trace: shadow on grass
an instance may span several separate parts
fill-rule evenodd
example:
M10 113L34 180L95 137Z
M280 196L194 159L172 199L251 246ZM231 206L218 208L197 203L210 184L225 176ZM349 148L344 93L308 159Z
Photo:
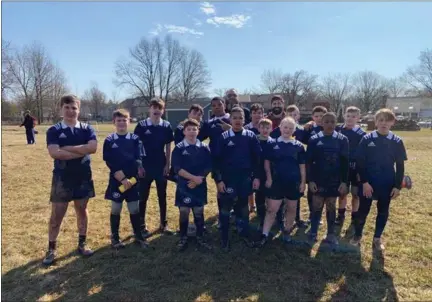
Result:
M58 259L58 264L47 269L41 266L40 260L36 260L8 272L2 276L2 300L13 301L47 299L76 300L149 301L192 301L197 299L221 301L251 299L259 301L305 300L316 300L322 298L328 284L337 284L339 290L332 295L332 300L375 300L390 299L388 293L392 293L392 299L397 297L390 277L383 274L383 263L377 262L371 268L371 272L367 273L361 264L360 254L335 254L319 251L316 257L311 258L311 248L288 247L275 238L262 250L246 248L240 241L237 235L232 235L232 249L230 253L223 253L219 248L219 237L216 225L217 217L209 217L206 222L214 248L213 252L203 252L196 250L193 241L185 252L179 254L174 248L179 237L155 235L150 240L151 249L143 251L131 243L125 249L115 252L108 245L98 249L93 257L84 259L71 253ZM294 236L299 239L304 238L304 230L298 229ZM340 284L339 279L345 275L345 282ZM330 298L327 291L326 298Z

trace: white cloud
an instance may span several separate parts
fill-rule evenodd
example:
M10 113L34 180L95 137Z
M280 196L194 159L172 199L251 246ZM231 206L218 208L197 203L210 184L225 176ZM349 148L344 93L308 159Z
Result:
M185 26L168 25L164 25L165 29L170 33L190 34L192 35L201 36L205 34L202 32L197 31L191 28L183 27Z
M207 15L210 15L215 14L216 11L214 5L208 2L202 2L200 6L200 10Z
M193 19L195 26L201 27L199 26L202 26L202 22L199 20L195 18Z
M249 16L244 15L240 14L235 14L230 16L224 17L216 17L208 18L206 22L213 25L217 27L221 24L225 25L229 27L242 28L248 21L251 17Z
M150 34L156 36L160 34L162 30L163 29L161 24L157 24L156 28L151 30L152 31L149 31Z
M204 33L191 28L186 28L188 27L174 25L168 24L162 25L157 23L156 28L155 28L149 31L150 34L156 36L160 34L165 30L169 33L173 33L188 34L194 35L198 37L204 35Z

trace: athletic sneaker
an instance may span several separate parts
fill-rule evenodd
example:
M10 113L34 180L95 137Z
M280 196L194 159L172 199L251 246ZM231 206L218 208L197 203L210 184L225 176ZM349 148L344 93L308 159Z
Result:
M147 249L149 246L147 241L146 240L136 239L136 237L134 243L138 245L140 245L138 246L142 249Z
M263 248L268 242L269 240L268 236L267 236L263 234L262 233L261 238L259 241L255 242L254 246L259 248Z
M333 234L328 234L324 240L323 241L328 244L333 245L338 245L339 243L336 236Z
M162 223L159 228L159 232L166 235L173 235L174 233L169 229L167 224L163 225Z
M373 241L373 248L378 251L382 251L385 250L385 247L380 238L374 238Z
M151 234L146 228L142 230L141 233L142 237L145 239L149 238L151 235Z
M343 216L338 216L335 221L335 225L340 226L342 226L344 223L345 217Z
M211 250L213 249L212 245L207 242L206 241L203 237L197 236L196 238L196 242L199 248L201 248L207 250Z
M308 223L302 220L298 220L297 222L296 220L296 226L299 228L306 228L308 227Z
M112 237L111 240L111 244L112 248L117 249L125 248L125 244L118 239L120 238L116 238Z
M181 238L178 242L177 245L177 249L179 252L183 252L187 248L188 244L188 237L186 236L182 237Z
M361 237L355 236L354 237L354 238L350 240L350 244L357 247L360 247Z
M54 263L55 259L55 250L53 249L49 249L46 253L46 255L42 262L45 265L50 265Z
M94 253L94 251L90 249L86 243L84 242L80 244L79 244L77 248L77 252L81 255L85 257L89 257L93 255Z

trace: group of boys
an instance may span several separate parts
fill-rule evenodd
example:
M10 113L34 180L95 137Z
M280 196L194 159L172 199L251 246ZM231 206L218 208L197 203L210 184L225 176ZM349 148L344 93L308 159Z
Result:
M313 121L303 127L297 124L301 113L295 105L289 106L285 112L281 95L271 98L272 114L267 118L261 105L255 104L250 107L251 122L245 122L245 111L238 105L232 106L227 113L224 98L216 97L211 100L212 118L203 122L203 109L197 105L190 107L188 119L179 125L174 133L169 122L162 119L165 103L160 99L154 99L150 102L148 118L139 122L133 133L128 132L130 113L121 109L114 112L113 116L116 132L108 136L104 142L103 157L110 170L109 184L104 198L111 201L111 245L116 248L124 247L119 235L120 214L123 200L126 200L136 241L144 249L151 232L146 229L145 216L151 183L156 182L160 211L160 232L170 234L166 218L167 204L166 200L167 178L176 182L175 204L180 211L180 239L176 247L181 251L187 248L188 240L189 211L193 212L198 246L208 250L213 247L205 240L204 207L207 203L207 177L210 173L217 186L221 248L227 252L230 248L229 231L231 213L233 209L238 233L248 247L262 247L268 242L270 230L276 217L283 233L283 242L294 243L290 235L295 224L300 227L311 225L308 237L312 243L316 241L324 204L326 206L327 230L326 243L338 245L335 229L336 224L342 225L345 217L346 197L350 186L353 198L352 221L355 231L352 244L359 245L364 225L373 199L377 199L378 212L373 243L375 248L382 249L381 235L387 222L390 200L397 197L401 188L406 154L402 140L390 131L396 117L389 109L381 109L376 114L376 130L367 135L357 124L361 111L355 107L346 108L344 125L336 126L336 116L320 106L314 108L312 114ZM50 128L47 134L48 147L55 164L51 200L53 205L50 226L49 247L44 263L49 264L54 261L56 240L63 215L59 220L55 204L65 204L71 200L86 205L89 198L94 197L94 190L90 167L90 154L95 152L96 138L92 126L78 122L79 100L75 97L68 96L61 99L64 121ZM258 241L251 240L249 234L249 206L253 193L262 236ZM309 221L303 222L300 218L300 199L308 185ZM86 224L80 231L78 251L86 257L94 253L85 244ZM230 98L236 98L235 90L229 90ZM73 170L83 178L74 177L69 173ZM339 197L339 210L336 218L336 201ZM171 144L174 140L176 145L171 155ZM272 120L277 120L278 126L274 127ZM208 138L209 145L202 142Z

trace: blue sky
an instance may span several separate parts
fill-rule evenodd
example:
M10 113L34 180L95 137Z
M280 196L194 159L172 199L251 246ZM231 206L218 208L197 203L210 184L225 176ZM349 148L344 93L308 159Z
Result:
M402 74L408 65L415 64L420 51L432 47L432 3L401 3L381 2L377 3L271 2L214 2L210 4L201 2L128 2L124 3L106 2L48 2L44 3L20 2L2 2L2 38L11 42L18 47L36 40L42 42L53 58L67 74L69 85L73 92L81 94L95 81L109 97L116 91L119 98L128 97L128 89L119 89L113 83L115 61L121 57L144 36L150 38L156 34L163 36L168 31L184 45L195 48L204 54L213 78L210 93L214 88L235 87L241 91L252 87L259 88L262 70L275 68L287 72L303 69L322 76L335 72L354 72L362 70L372 70L390 78Z

